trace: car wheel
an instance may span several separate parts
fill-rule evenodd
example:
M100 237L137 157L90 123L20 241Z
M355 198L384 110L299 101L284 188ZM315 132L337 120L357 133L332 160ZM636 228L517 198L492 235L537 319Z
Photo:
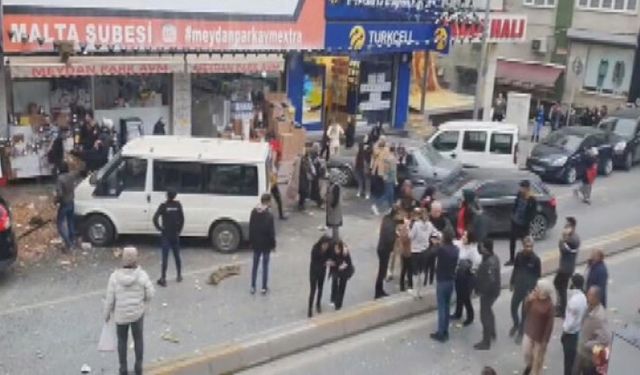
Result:
M336 183L341 186L345 187L350 185L352 180L351 176L348 170L344 168L332 168L330 171L329 178L331 182Z
M602 174L606 176L610 175L613 171L613 160L610 158L606 160L605 161L602 167Z
M222 253L228 253L235 252L239 247L241 239L241 233L239 227L234 223L228 221L224 221L215 224L211 231L210 238L213 248Z
M533 219L530 225L530 235L536 240L541 240L545 238L547 230L548 225L546 217L542 214L537 214Z
M110 245L115 239L115 229L110 219L103 215L99 214L90 215L86 222L85 233L85 237L93 246L102 247Z
M628 171L632 168L633 164L633 156L632 152L628 152L625 157L623 165L624 170Z
M577 178L577 172L575 167L570 167L565 173L564 179L566 183L570 185L574 183L576 183L575 182Z

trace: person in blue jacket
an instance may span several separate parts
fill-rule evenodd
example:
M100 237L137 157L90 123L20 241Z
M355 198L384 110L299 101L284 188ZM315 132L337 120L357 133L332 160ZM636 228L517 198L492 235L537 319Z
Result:
M538 142L543 125L544 127L545 118L544 107L540 104L537 108L536 114L534 120L534 127L533 132L531 136L531 142Z
M594 250L591 254L591 256L588 262L589 266L585 291L587 291L593 286L599 287L601 291L602 304L606 309L607 303L607 293L608 275L608 271L604 261L604 254L602 250Z

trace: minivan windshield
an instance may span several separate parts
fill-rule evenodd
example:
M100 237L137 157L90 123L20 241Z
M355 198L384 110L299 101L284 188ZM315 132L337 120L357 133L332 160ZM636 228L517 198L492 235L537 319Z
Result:
M431 165L435 165L439 163L443 158L439 152L430 144L429 143L425 143L420 149L421 154L424 156Z
M612 132L622 137L629 139L635 136L637 120L630 118L621 118L609 117L602 122L599 126L601 129Z
M102 179L106 172L112 169L112 167L118 163L120 163L119 162L121 158L121 152L117 152L103 167L93 174L91 176L89 180L90 184L95 185L95 184L98 180Z
M563 149L570 152L576 152L584 139L574 134L568 134L561 132L553 132L547 136L541 143L545 145Z

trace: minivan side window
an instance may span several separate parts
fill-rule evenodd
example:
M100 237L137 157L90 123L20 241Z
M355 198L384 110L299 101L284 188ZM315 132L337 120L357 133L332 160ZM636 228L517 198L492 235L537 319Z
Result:
M491 133L490 150L489 148L490 153L499 154L510 155L511 153L513 142L513 134L509 133L496 133Z
M436 136L432 144L435 149L439 151L452 151L456 149L458 143L459 133L458 131L444 131Z
M155 160L153 164L153 191L166 191L173 188L178 194L193 194L202 193L203 187L203 181L202 164L194 162L172 162Z
M487 131L465 131L463 139L462 149L465 151L478 152L484 152L486 144L487 138Z
M113 166L101 179L96 187L95 194L97 196L118 197L122 191L129 191L140 192L145 190L146 175L147 167L147 160L135 158L122 158L118 163Z
M220 195L243 196L258 196L258 169L256 165L233 164L211 164L207 166L207 177L206 192Z

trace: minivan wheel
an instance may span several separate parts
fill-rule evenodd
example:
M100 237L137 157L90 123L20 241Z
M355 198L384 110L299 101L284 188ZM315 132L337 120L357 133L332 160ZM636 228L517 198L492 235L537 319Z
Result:
M533 219L530 225L530 235L536 240L541 240L545 238L547 230L547 221L546 217L542 214L537 214Z
M628 152L625 157L624 163L623 166L624 170L628 171L632 168L633 164L633 157L632 152Z
M610 158L605 161L603 166L602 169L602 174L606 176L610 175L613 171L613 160Z
M213 248L223 253L230 253L236 251L240 245L241 237L241 233L239 227L234 223L225 221L215 224L211 231L210 237Z
M576 181L577 177L577 173L575 167L570 167L565 173L565 179L564 177L565 183L566 183L570 185L574 183Z
M90 215L86 222L85 233L85 237L93 246L102 247L110 245L115 239L115 229L110 219L103 215L99 214Z

